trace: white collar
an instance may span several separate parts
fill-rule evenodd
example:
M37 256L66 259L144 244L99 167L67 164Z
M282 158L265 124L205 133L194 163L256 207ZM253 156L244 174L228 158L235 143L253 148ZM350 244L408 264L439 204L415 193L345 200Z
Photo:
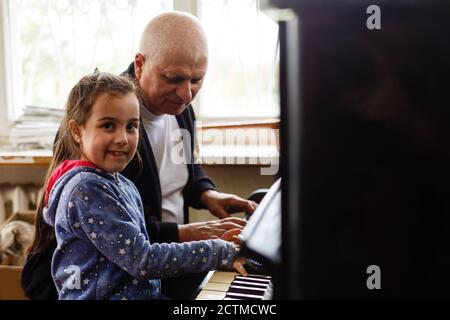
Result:
M157 122L164 118L166 115L164 114L160 115L156 115L149 110L145 106L141 105L140 109L141 117L151 122Z

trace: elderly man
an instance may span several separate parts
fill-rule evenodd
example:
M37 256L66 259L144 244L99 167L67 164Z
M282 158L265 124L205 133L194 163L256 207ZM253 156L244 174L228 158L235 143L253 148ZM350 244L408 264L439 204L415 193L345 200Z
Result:
M149 156L148 162L154 161L154 174L157 169L162 195L162 221L187 222L186 205L208 208L213 214L220 218L229 217L229 212L240 211L252 212L255 208L253 203L234 196L217 192L211 180L206 177L200 165L181 165L173 162L170 155L176 143L172 139L171 134L179 128L189 130L191 138L195 135L194 114L190 104L201 88L207 70L208 54L206 36L197 18L187 14L172 12L157 16L145 28L140 44L140 52L136 54L134 64L130 65L126 74L135 80L141 91L141 125L143 136L141 142L149 147L148 151L140 149L142 157ZM191 225L178 226L181 241L198 239L198 232L202 230ZM144 175L134 180L138 187L148 184L148 175ZM193 138L190 147L186 152L192 153ZM144 204L149 203L160 203L160 200L151 202L144 200ZM143 198L149 200L151 196L143 194ZM153 158L148 152L153 152ZM211 234L205 236L210 238Z
M141 112L140 140L138 149L142 160L142 167L132 162L122 173L135 183L142 197L148 233L152 242L181 242L222 237L225 232L232 229L242 229L246 222L242 219L229 217L229 213L243 211L250 213L256 208L256 204L233 195L218 192L212 180L206 176L200 165L192 163L182 164L173 161L171 154L177 144L170 138L174 130L184 129L190 133L191 141L185 141L185 151L190 159L194 159L193 150L195 135L194 112L190 104L202 86L207 69L208 57L206 36L197 18L183 13L172 12L162 14L151 20L144 30L135 60L124 74L134 80L139 89ZM32 248L22 275L22 285L26 294L31 298L44 299L56 298L56 293L50 273L51 258L56 246L56 240ZM171 298L190 298L206 274L197 274L171 279L164 279L162 283L163 293ZM205 208L222 220L188 224L188 210L190 206L197 208Z

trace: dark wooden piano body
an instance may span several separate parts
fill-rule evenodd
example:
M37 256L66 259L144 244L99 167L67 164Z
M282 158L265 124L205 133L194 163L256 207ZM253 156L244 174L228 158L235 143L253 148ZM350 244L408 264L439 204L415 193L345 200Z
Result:
M282 178L282 270L275 294L288 299L333 299L450 298L450 189L447 184L450 179L450 76L450 2L445 0L377 0L262 0L263 6L278 9L280 31L281 170ZM379 6L381 17L381 29L368 29L367 22L371 15L367 10L374 3ZM381 289L371 289L367 284L369 267L374 265L381 269Z
M280 22L280 127L282 192L280 261L270 272L274 285L273 297L277 299L361 299L450 298L450 141L450 2L445 0L381 0L376 2L381 11L381 30L367 28L368 7L375 3L369 0L260 0L264 8L276 8ZM381 270L381 289L368 287L369 271L374 264ZM261 254L253 246L247 253Z

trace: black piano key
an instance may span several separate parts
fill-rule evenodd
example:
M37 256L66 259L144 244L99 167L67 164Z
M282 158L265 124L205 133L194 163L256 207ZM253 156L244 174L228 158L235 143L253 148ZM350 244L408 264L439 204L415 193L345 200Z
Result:
M230 284L234 285L238 285L251 287L262 288L267 288L269 284L267 283L260 283L237 280L235 280Z
M268 276L252 275L243 276L239 275L234 276L237 278L243 278L255 280L258 280L271 281L269 280L273 278Z
M236 277L242 277L252 279L266 279L270 280L271 278L270 276L262 275L249 275L245 276L245 277L240 275L236 275Z
M225 298L229 298L243 300L262 300L263 298L263 296L249 294L245 294L233 292L230 292L226 294Z
M265 291L265 289L256 288L252 288L239 286L233 286L233 285L229 287L228 292L242 293L247 294L258 295L263 296Z
M270 283L271 280L269 279L251 278L248 275L247 277L241 276L236 276L234 280L239 280L249 282L259 283L266 284Z

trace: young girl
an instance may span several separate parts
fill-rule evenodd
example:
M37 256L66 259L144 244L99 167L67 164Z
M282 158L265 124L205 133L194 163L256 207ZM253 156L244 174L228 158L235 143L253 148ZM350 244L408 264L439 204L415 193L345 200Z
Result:
M146 229L140 196L134 184L119 173L135 156L138 141L139 105L133 84L124 78L105 73L96 72L81 79L70 93L66 108L66 115L59 132L60 138L54 151L54 156L46 182L45 207L43 211L45 222L54 227L58 245L52 260L52 274L60 299L148 299L160 297L160 278L177 276L184 273L200 272L218 268L230 269L233 265L240 272L246 274L239 259L235 261L237 248L233 243L222 240L209 240L183 243L151 244Z

